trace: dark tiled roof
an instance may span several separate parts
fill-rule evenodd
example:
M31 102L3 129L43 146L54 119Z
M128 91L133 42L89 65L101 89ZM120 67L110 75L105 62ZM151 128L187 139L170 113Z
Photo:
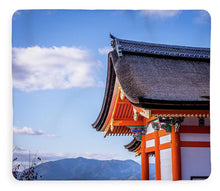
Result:
M209 95L209 62L203 61L182 59L162 58L155 57L149 56L123 55L114 63L114 67L116 75L123 90L126 96L133 104L137 104L141 107L140 103L145 101L153 103L154 102L161 102L165 104L169 102L188 102L189 105L192 102L199 102L196 104L204 104L204 101L208 101ZM149 108L152 106L145 106Z
M201 48L155 44L142 42L131 41L119 39L112 37L113 39L112 44L115 52L117 52L118 58L116 62L113 62L115 73L124 92L129 101L135 105L146 108L195 109L204 109L209 107L210 63L210 52L208 48Z
M162 45L118 39L112 36L113 39L112 44L114 50L108 54L108 72L107 76L105 96L100 114L93 126L96 130L100 130L107 116L111 101L116 76L127 99L134 105L138 107L150 109L169 109L192 110L209 110L209 105L210 69L210 52L208 48L201 48L189 47L166 45Z

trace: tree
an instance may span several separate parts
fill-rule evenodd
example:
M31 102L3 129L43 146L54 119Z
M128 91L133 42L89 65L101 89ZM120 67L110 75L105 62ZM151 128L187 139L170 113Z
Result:
M42 177L36 171L36 166L40 164L38 163L41 163L41 158L36 156L36 153L32 161L31 163L30 160L30 151L29 154L29 167L27 168L25 168L23 164L20 162L16 163L18 164L14 164L17 160L19 158L15 157L13 160L13 164L12 173L14 177L18 180L37 180L37 179ZM21 169L22 168L24 169Z

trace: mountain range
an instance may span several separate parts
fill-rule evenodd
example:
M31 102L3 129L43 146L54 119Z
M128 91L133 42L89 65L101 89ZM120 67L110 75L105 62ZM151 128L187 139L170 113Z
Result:
M35 171L39 174L38 180L141 180L141 165L133 160L124 160L126 161L118 160L104 160L88 159L79 157L77 158L69 158L55 161L51 161L43 163L35 167ZM150 174L150 177L154 176ZM152 166L149 167L152 168Z
M79 157L77 158L71 158L54 161L46 162L36 166L36 172L42 177L37 180L141 180L141 165L136 162L132 160L127 160L123 161L119 160L104 160L88 159Z

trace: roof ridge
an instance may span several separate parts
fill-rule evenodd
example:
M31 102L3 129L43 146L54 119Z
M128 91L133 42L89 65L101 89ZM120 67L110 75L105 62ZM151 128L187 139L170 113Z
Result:
M110 37L113 39L111 43L112 47L117 51L119 57L123 55L123 53L129 53L150 54L162 56L166 56L181 57L187 58L206 59L210 59L210 48L196 47L185 46L175 45L160 44L144 42L128 40L116 38L116 37L110 34Z

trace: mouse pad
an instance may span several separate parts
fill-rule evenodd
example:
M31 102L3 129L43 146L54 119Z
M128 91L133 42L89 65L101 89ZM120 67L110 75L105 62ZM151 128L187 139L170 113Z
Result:
M16 180L142 180L203 180L209 177L211 172L210 149L210 47L211 19L209 13L204 10L61 10L39 10L19 10L14 13L12 19L12 66L13 88L13 150L12 173Z

